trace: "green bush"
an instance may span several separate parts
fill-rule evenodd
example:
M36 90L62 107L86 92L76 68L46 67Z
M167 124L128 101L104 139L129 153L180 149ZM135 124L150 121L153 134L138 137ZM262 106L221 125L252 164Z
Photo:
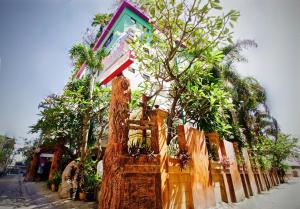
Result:
M47 180L51 182L51 184L54 184L58 186L61 182L61 174L58 170L57 173L56 171L52 179L51 180Z
M98 161L94 161L90 156L85 160L84 167L83 176L83 180L82 184L81 189L86 192L94 192L97 188L99 184L100 184L102 180L100 176L97 173L97 168L96 170L97 162Z

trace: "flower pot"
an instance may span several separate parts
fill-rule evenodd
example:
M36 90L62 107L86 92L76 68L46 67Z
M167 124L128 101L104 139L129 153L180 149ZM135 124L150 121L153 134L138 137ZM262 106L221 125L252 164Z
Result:
M221 164L219 162L211 160L211 168L215 170L221 170L222 168Z
M56 186L55 184L51 184L51 191L54 192L55 192L57 187Z
M85 200L86 198L86 193L84 192L80 192L79 195L79 199L81 200Z
M86 200L89 201L94 201L95 200L94 193L92 192L87 192L86 195Z

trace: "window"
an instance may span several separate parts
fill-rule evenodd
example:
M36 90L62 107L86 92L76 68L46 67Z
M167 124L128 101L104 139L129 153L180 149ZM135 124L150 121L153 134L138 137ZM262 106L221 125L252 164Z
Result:
M135 19L131 17L130 19L131 19L132 24L136 24L136 20Z
M135 73L135 69L131 67L129 67L128 70L129 71L133 73Z
M106 48L111 42L113 38L113 31L112 33L107 40L104 45L104 48Z
M145 80L149 80L150 78L150 76L146 74L142 74L142 76Z

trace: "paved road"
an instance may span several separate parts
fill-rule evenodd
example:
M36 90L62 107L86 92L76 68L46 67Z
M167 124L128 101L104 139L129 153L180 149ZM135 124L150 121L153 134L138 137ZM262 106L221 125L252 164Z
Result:
M86 202L67 200L63 199L59 199L57 192L52 192L47 189L44 182L37 183L33 182L23 182L23 177L19 175L8 175L10 176L0 177L0 209L91 209L96 208L96 202Z
M300 209L300 178L294 178L287 183L283 184L273 188L269 191L263 193L239 203L231 204L223 204L218 207L218 209Z
M15 175L2 177L0 179L0 209L38 209L42 208L49 209L72 209L70 208L79 209L85 209L96 208L96 203L89 203L76 201L64 200L59 199L57 194L42 188L44 184L39 184L31 182L24 183L22 176ZM217 207L219 209L300 209L300 178L295 178L288 183L283 184L268 191L246 200L240 203L232 204L222 204Z
M44 208L55 209L50 203L50 201L39 192L38 188L34 184L36 183L24 183L22 176L18 175L8 175L0 178L0 209L21 208Z

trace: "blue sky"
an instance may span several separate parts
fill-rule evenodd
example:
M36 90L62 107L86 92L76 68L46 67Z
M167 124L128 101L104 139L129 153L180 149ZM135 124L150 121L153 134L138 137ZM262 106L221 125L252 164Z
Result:
M37 120L38 104L43 98L52 93L60 93L71 72L71 62L68 56L68 51L74 43L80 42L86 29L90 25L93 15L99 12L113 12L112 0L0 0L0 124L0 134L6 134L17 137L32 137L28 133L29 127ZM268 94L268 100L272 113L278 120L283 131L300 137L299 121L300 115L300 58L300 27L299 23L300 17L300 1L294 0L281 1L277 0L224 0L223 3L225 10L234 9L240 10L241 17L234 31L236 39L243 39L247 38L256 40L260 47L248 50L245 54L249 59L248 63L237 64L237 68L244 75L253 75L266 87Z

